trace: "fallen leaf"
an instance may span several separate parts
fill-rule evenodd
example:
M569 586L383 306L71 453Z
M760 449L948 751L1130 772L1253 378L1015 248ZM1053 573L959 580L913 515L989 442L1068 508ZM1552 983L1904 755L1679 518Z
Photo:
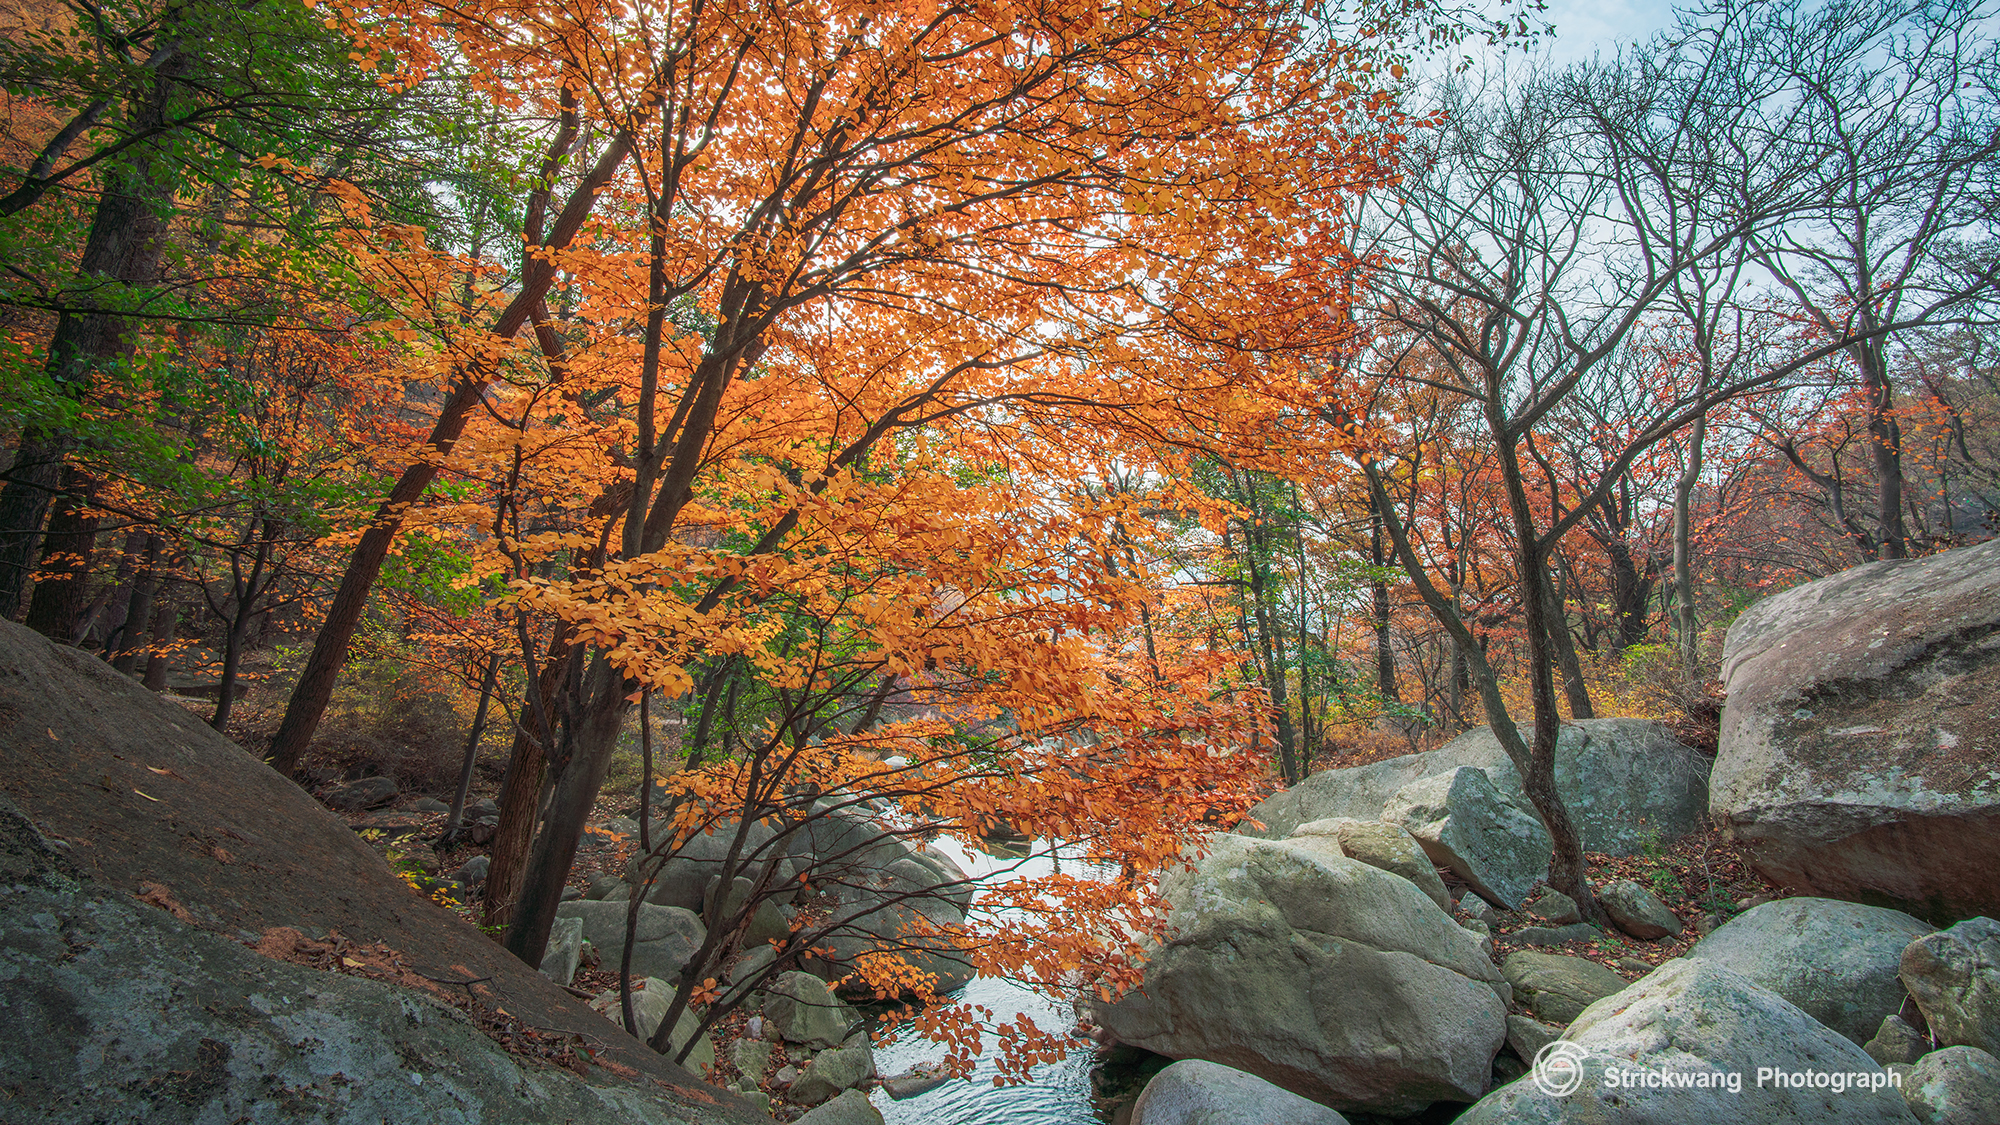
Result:
M173 898L168 888L163 884L152 882L141 882L138 898L142 901L165 910L177 919L185 923L192 924L194 920L190 912Z
M52 728L48 728L47 734L50 739L60 741L59 737Z
M134 792L150 801L159 802L160 799L152 796L135 788L132 791Z
M360 968L365 967L365 962L352 957L344 956L340 959L345 966L352 968Z

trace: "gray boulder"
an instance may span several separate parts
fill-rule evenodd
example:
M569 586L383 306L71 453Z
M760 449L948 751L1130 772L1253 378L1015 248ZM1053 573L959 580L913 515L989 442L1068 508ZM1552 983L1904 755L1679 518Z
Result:
M1448 913L1453 909L1453 902L1429 857L1415 838L1399 826L1376 819L1371 820L1337 817L1303 824L1292 831L1287 839L1298 840L1308 837L1331 837L1345 856L1408 879Z
M1583 920L1574 899L1553 888L1545 887L1524 904L1522 911L1530 916L1556 927L1575 924Z
M1677 936L1684 932L1684 926L1679 917L1649 890L1630 880L1618 880L1598 889L1598 900L1615 925L1625 933L1641 940L1653 940L1670 935Z
M1382 808L1402 787L1443 770L1433 763L1433 751L1387 759L1361 766L1323 771L1311 775L1289 789L1277 793L1250 809L1245 822L1234 830L1237 834L1260 838L1284 839L1304 823L1341 818L1369 821L1381 819Z
M1576 1077L1573 1088L1546 1091L1534 1081L1518 1081L1498 1089L1456 1120L1461 1125L1583 1125L1587 1123L1781 1125L1809 1122L1831 1125L1907 1125L1915 1119L1883 1075L1881 1089L1795 1087L1755 1083L1759 1067L1882 1075L1882 1069L1853 1044L1779 996L1716 964L1677 958L1628 988L1588 1007L1563 1036ZM1643 1075L1657 1071L1675 1075L1674 1085L1645 1086ZM1740 1076L1736 1091L1726 1085L1730 1073ZM1562 1078L1564 1071L1550 1069L1550 1079Z
M357 780L335 789L326 799L327 805L335 810L347 812L357 812L384 807L390 804L399 794L399 787L393 779L379 776Z
M1555 782L1587 850L1627 856L1705 828L1707 821L1707 759L1676 741L1660 722L1619 718L1583 720L1562 726L1555 753ZM1532 812L1514 765L1487 726L1465 732L1437 750L1317 774L1253 807L1249 815L1265 827L1242 826L1240 834L1282 839L1303 823L1334 817L1375 819L1399 788L1462 766L1482 768L1511 805Z
M902 898L897 891L862 888L847 889L831 911L829 936L814 944L819 954L805 959L805 967L834 982L842 994L856 997L873 996L873 989L854 969L866 955L884 950L928 978L931 993L940 995L963 986L976 973L958 938L964 917L950 896Z
M1123 1042L1175 1058L1199 1058L1235 1067L1338 1110L1409 1114L1440 1100L1470 1101L1485 1090L1493 1056L1504 1039L1507 986L1472 934L1455 924L1409 881L1321 847L1220 835L1211 854L1191 871L1174 871L1162 888L1172 907L1166 944L1152 953L1142 986L1097 1011L1097 1021Z
M1711 813L1728 824L1766 878L1809 894L1889 905L1940 925L1975 915L2000 913L2000 795L1990 765L2000 756L2000 631L2000 539L1922 559L1875 562L1793 588L1752 605L1729 629L1721 672L1728 692L1711 786Z
M1901 952L1899 977L1927 1021L1934 1039L1941 1046L1971 1046L1990 1052L2000 1049L2000 922L1980 916L1916 939Z
M659 1028L672 1004L674 996L674 986L656 977L633 981L632 1001L634 1022L641 1040L649 1041ZM699 1034L700 1020L690 1008L684 1007L675 1022L667 1053L672 1057ZM706 1074L716 1061L715 1045L710 1037L701 1036L682 1064L697 1074ZM622 1029L624 1025L622 1005L617 990L609 990L594 997L591 1005Z
M1347 1125L1342 1114L1242 1071L1203 1060L1191 1059L1174 1062L1149 1080L1133 1108L1129 1125Z
M561 985L567 986L573 980L581 959L584 942L582 920L577 918L559 918L553 924L544 956L539 967L542 974Z
M1400 788L1382 810L1382 819L1400 826L1414 836L1434 863L1454 871L1477 895L1506 910L1518 907L1547 872L1552 840L1539 820L1505 801L1481 768L1461 767Z
M836 997L823 981L809 973L796 970L781 974L766 985L767 998L761 1008L769 1031L788 1042L818 1049L837 1047L854 1031L857 1020L852 1008Z
M1864 1046L1864 1051L1878 1062L1886 1066L1893 1064L1910 1065L1932 1049L1927 1037L1911 1026L1898 1015L1891 1015L1884 1018L1877 1032Z
M1915 1063L1905 1080L1901 1093L1916 1118L1925 1125L1992 1125L2000 1120L2000 1060L1984 1050L1956 1045L1925 1055Z
M1564 1028L1544 1023L1527 1016L1511 1014L1507 1018L1507 1045L1520 1060L1532 1062L1546 1045L1562 1036Z
M472 1025L462 1013L422 994L360 977L322 972L257 955L237 942L193 929L129 897L69 881L23 883L12 869L0 891L0 1009L8 1020L8 1046L0 1052L0 1084L10 1091L5 1120L63 1125L140 1121L174 1125L227 1122L285 1125L301 1122L412 1121L531 1125L551 1121L616 1121L641 1125L687 1125L708 1119L632 1088L603 1085L603 1070L586 1079L554 1066L524 1064Z
M1883 1018L1900 1010L1906 993L1898 975L1905 947L1931 930L1929 925L1898 911L1820 898L1792 898L1773 901L1750 909L1709 934L1687 954L1688 958L1719 964L1782 996L1857 1044L1866 1044L1881 1026Z
M875 1077L876 1071L872 1049L863 1041L857 1045L821 1051L812 1058L792 1084L788 1092L791 1099L805 1105L815 1105L831 1100L843 1091L856 1087Z
M884 1125L884 1119L863 1091L850 1090L806 1113L794 1125Z
M1608 936L1592 924L1579 922L1557 927L1528 926L1506 935L1507 939L1516 944L1532 946L1555 946L1577 941L1591 941L1603 939Z
M676 978L690 958L696 955L707 933L694 913L677 908L641 904L633 943L630 970L634 977ZM615 970L624 958L628 902L578 900L559 904L557 917L581 919L584 939L595 947L604 967Z
M1566 1026L1593 1002L1626 989L1628 982L1620 974L1596 962L1582 958L1520 950L1509 956L1502 967L1503 974L1513 988L1516 999L1543 1021Z

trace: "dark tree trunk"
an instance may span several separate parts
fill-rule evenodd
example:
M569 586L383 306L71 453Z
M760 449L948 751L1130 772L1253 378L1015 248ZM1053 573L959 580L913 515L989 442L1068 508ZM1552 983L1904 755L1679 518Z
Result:
M592 658L573 727L571 756L556 782L542 831L537 834L503 944L529 966L540 964L581 836L607 773L634 687L599 656Z
M1372 627L1375 635L1375 655L1377 690L1384 700L1399 701L1394 654L1391 643L1391 603L1387 579L1380 571L1393 560L1385 549L1381 512L1375 510L1371 518L1370 561L1378 570L1371 580Z
M143 686L154 692L165 691L169 662L167 647L174 639L178 621L178 609L169 601L160 600L155 611L152 633L152 649L142 681Z
M124 621L117 634L110 662L117 671L129 674L134 670L139 651L146 643L146 635L152 624L156 594L160 585L157 567L163 544L162 538L155 534L146 536L124 615Z
M56 502L41 543L40 577L35 582L25 625L61 644L76 644L78 625L88 601L90 573L99 519L88 511L93 482L74 468L64 468L61 475L62 495Z
M463 815L476 762L478 748L486 726L502 656L497 649L489 659L482 679L479 700L464 751L458 779L441 842L447 846L456 839L463 825Z
M155 167L158 149L148 144L135 147L131 163L105 169L104 185L78 265L77 275L88 284L108 284L112 292L158 280L174 177ZM0 617L13 619L20 611L45 521L59 484L64 461L77 446L74 435L33 427L22 433L4 488L0 486ZM49 345L46 371L59 392L80 400L92 391L99 372L129 357L133 344L125 319L112 312L86 308L64 308ZM193 59L173 50L150 73L150 84L133 96L133 128L140 130L164 130L167 103L180 78L191 69Z
M483 889L482 923L490 927L506 924L512 916L536 826L548 762L547 748L553 737L552 716L557 693L562 690L572 651L566 640L557 639L539 672L526 686L520 716L498 802L498 825L489 851L490 867ZM526 654L531 666L533 654Z

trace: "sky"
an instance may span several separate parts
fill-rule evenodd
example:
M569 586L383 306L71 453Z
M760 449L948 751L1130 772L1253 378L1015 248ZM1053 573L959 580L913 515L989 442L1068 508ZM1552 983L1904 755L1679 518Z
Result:
M1670 24L1673 5L1665 0L1550 0L1544 17L1555 26L1556 35L1546 48L1551 61L1561 64L1584 60L1601 50L1608 55L1616 42L1640 39Z

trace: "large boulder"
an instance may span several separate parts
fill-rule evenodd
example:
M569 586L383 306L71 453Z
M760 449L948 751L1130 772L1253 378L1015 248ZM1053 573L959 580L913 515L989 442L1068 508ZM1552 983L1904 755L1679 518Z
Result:
M1325 837L1333 839L1342 853L1348 857L1408 879L1448 913L1455 907L1430 858L1416 839L1399 826L1381 821L1341 817L1311 822L1297 827L1288 838L1295 840L1307 837Z
M612 1121L649 1125L751 1120L714 1103L697 1111L588 1067L589 1077L514 1057L447 1001L441 986L435 995L381 980L321 971L260 955L239 941L200 931L168 911L188 909L163 893L152 904L87 879L57 856L7 801L0 800L0 1010L7 1022L7 1045L0 1053L0 1084L9 1092L3 1116L8 1122L72 1125L118 1121L189 1125L201 1122L292 1122L430 1121L524 1125L552 1121Z
M1479 896L1503 909L1517 909L1547 872L1552 840L1539 819L1506 801L1482 769L1466 766L1409 784L1396 792L1382 811L1382 819L1409 831L1433 862L1454 872Z
M1884 1019L1900 1010L1906 994L1898 976L1905 946L1933 930L1928 924L1898 911L1820 898L1789 898L1766 903L1748 910L1707 935L1686 956L1720 965L1783 997L1855 1043L1865 1045L1876 1035Z
M1858 1047L1779 996L1716 964L1682 959L1671 961L1634 985L1587 1008L1543 1057L1542 1081L1518 1080L1494 1092L1457 1119L1458 1125L1576 1125L1603 1123L1662 1125L1725 1121L1735 1125L1907 1125L1915 1120L1885 1072ZM1861 1073L1867 1088L1757 1083L1758 1069Z
M1900 979L1923 1014L1937 1043L1942 1046L1965 1045L1991 1052L2000 1051L2000 922L1981 916L1919 938L1901 952Z
M1584 958L1522 950L1511 954L1502 966L1504 976L1512 987L1516 999L1539 1019L1550 1024L1566 1025L1575 1020L1591 1003L1626 989L1627 981L1620 974L1596 962Z
M850 1007L836 997L823 981L809 973L794 970L779 975L766 986L767 997L761 1010L773 1033L785 1041L816 1049L835 1048L848 1039L858 1025L858 1018Z
M1572 721L1561 726L1555 752L1554 781L1586 850L1617 855L1635 855L1707 828L1709 759L1677 741L1662 723L1630 717ZM1433 753L1438 771L1471 765L1485 770L1496 787L1519 807L1532 811L1517 771L1489 726L1470 729Z
M707 935L699 919L691 912L679 908L640 904L629 972L636 977L676 978L702 945ZM557 911L558 919L573 918L582 921L582 937L597 949L602 966L615 971L622 963L625 951L629 902L579 900L561 903Z
M1348 1125L1341 1114L1247 1073L1204 1060L1188 1059L1170 1064L1149 1081L1134 1105L1129 1125L1342 1125Z
M1961 1045L1929 1053L1917 1061L1905 1077L1902 1092L1909 1107L1922 1125L1992 1125L2000 1120L2000 1059L1985 1051Z
M1443 770L1432 763L1435 751L1397 757L1359 766L1322 771L1308 776L1295 786L1272 795L1249 810L1246 821L1235 829L1236 834L1283 840L1302 824L1336 818L1378 820L1385 804L1404 786Z
M1555 782L1587 850L1630 856L1706 827L1708 759L1676 741L1663 724L1646 720L1617 718L1581 720L1562 726L1555 753ZM1374 819L1404 785L1466 766L1481 768L1512 806L1532 812L1517 771L1490 728L1482 726L1463 733L1439 749L1350 768L1323 771L1253 807L1249 815L1265 827L1243 826L1240 833L1271 838L1284 838L1301 824L1332 817Z
M1126 1043L1178 1059L1199 1058L1236 1067L1336 1110L1410 1114L1435 1101L1471 1101L1483 1092L1505 1032L1507 986L1472 934L1457 925L1409 881L1340 854L1336 847L1220 835L1207 859L1166 879L1162 889L1172 906L1167 942L1151 954L1142 986L1097 1012L1098 1022Z
M2000 910L2000 795L1991 764L2000 756L2000 593L2000 539L1927 558L1870 563L1786 591L1752 605L1729 629L1721 671L1728 692L1710 790L1712 815L1727 824L1767 879L1806 893L1894 907L1937 924Z
M86 945L61 945L59 965L0 971L0 1011L7 1013L0 1085L15 1092L0 1117L32 1121L338 1121L756 1120L743 1097L714 1087L602 1021L589 1007L474 927L410 888L348 825L262 761L96 657L0 620L0 790L77 868L66 905L13 898L0 908L0 945L48 925ZM540 1059L516 1060L496 1038L533 1053L566 1041L571 1031L591 1032L580 1084ZM87 942L137 893L147 896L135 918L165 924L124 941ZM343 971L335 974L256 957L243 943L271 944ZM433 997L455 1006L476 1001L484 1017L469 1023L430 1005ZM337 935L362 966L323 955ZM524 1040L521 1027L548 1030L551 1040ZM230 1051L226 1078L213 1072L224 1046ZM491 1014L502 1009L518 1023L498 1027ZM10 868L0 888L25 882ZM345 974L373 972L396 984Z

